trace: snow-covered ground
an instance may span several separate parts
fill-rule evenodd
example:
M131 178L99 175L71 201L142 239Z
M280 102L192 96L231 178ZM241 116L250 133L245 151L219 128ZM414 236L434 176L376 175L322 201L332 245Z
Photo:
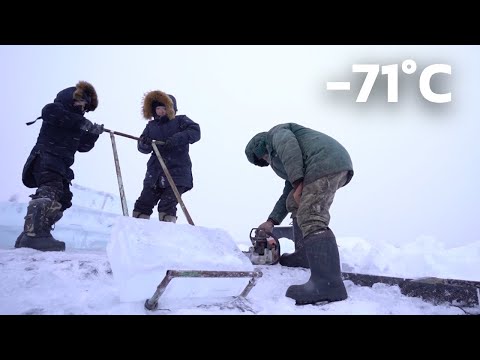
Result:
M293 300L284 296L289 285L307 282L310 273L308 269L293 269L280 266L252 266L242 252L250 245L243 239L233 239L226 229L158 222L154 217L150 220L136 219L122 216L118 196L73 185L74 206L65 213L53 232L55 237L66 242L67 250L63 252L40 252L30 249L13 249L15 238L22 229L26 206L25 194L13 194L7 201L0 203L0 314L274 314L306 314L310 315L337 314L438 314L453 315L466 313L460 307L445 305L434 305L420 299L403 296L398 287L376 284L372 288L357 286L350 281L344 281L349 295L348 300L322 305L296 306ZM385 242L373 243L361 238L337 238L343 271L407 277L431 276L479 281L480 242L456 248L447 248L432 238L409 239L402 247L390 245L386 234ZM158 310L153 312L144 309L144 301L153 295L166 270L260 271L262 275L244 300L234 299L248 284L249 278L173 278L160 298ZM280 239L283 252L293 252L293 243L287 239Z

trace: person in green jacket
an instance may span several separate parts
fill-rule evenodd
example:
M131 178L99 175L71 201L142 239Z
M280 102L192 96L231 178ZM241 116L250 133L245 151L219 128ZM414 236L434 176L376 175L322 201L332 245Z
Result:
M279 177L285 180L283 192L266 221L257 227L268 233L272 232L274 225L279 225L290 212L293 220L295 247L294 253L282 255L279 262L284 266L310 268L311 274L309 281L301 285L292 285L287 289L286 296L295 300L297 305L312 304L325 301L329 302L345 300L348 296L341 274L340 259L335 236L329 227L330 217L329 211L337 190L349 183L354 174L352 161L348 152L337 140L321 132L293 123L286 123L275 126L267 132L258 133L249 141L245 149L245 153L250 163L261 167L270 166Z

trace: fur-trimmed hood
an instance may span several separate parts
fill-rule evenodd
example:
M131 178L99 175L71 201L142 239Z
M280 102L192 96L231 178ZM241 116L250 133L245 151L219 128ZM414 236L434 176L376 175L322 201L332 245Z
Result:
M144 95L143 102L142 110L143 116L146 120L151 120L154 116L154 112L152 107L155 101L164 104L166 108L167 115L170 120L173 120L177 111L178 111L175 97L159 90L155 90L149 92Z
M98 97L96 92L93 86L89 83L85 81L79 81L75 87L70 87L63 90L58 93L54 101L55 102L59 102L63 104L68 107L72 107L75 100L84 100L88 102L85 108L85 112L93 111L97 108L98 104Z

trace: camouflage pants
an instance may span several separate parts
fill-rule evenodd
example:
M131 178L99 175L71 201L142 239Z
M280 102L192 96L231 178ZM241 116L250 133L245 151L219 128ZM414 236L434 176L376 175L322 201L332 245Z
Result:
M64 177L54 172L48 171L41 171L33 173L37 183L38 187L35 193L29 196L33 199L46 198L59 203L62 205L60 211L64 211L72 206L72 202L73 194L70 190L70 182Z
M336 191L340 188L344 186L349 172L345 171L325 176L303 187L300 205L296 203L293 197L293 191L288 195L286 203L287 210L292 213L292 218L296 218L304 237L328 227L330 220L330 215L329 211L335 195Z

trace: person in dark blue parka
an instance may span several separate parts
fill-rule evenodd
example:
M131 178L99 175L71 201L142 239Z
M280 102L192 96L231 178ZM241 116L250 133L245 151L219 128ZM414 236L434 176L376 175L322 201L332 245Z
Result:
M192 162L189 153L189 145L200 141L201 135L200 126L185 115L177 115L177 103L174 96L159 90L154 90L145 94L142 108L143 116L148 122L137 143L137 150L144 154L151 154L147 164L147 169L143 184L143 189L134 206L132 217L149 219L155 206L157 205L159 220L162 221L175 223L177 219L177 209L178 201L170 184L152 147L152 140L163 141L165 145L157 145L160 153L179 193L183 194L193 188Z
M58 93L53 102L44 106L39 119L43 120L36 143L27 159L22 172L22 183L29 188L37 188L35 194L29 196L33 199L29 202L25 218L24 229L17 239L14 248L31 248L43 251L65 251L65 243L54 238L51 233L54 224L60 220L64 211L72 206L72 199L73 195L70 189L71 182L74 178L74 173L71 167L74 162L75 152L90 152L103 130L103 125L94 124L84 117L85 112L94 111L98 105L97 93L92 85L85 81L79 81L75 86L64 89ZM27 124L32 125L36 120Z

